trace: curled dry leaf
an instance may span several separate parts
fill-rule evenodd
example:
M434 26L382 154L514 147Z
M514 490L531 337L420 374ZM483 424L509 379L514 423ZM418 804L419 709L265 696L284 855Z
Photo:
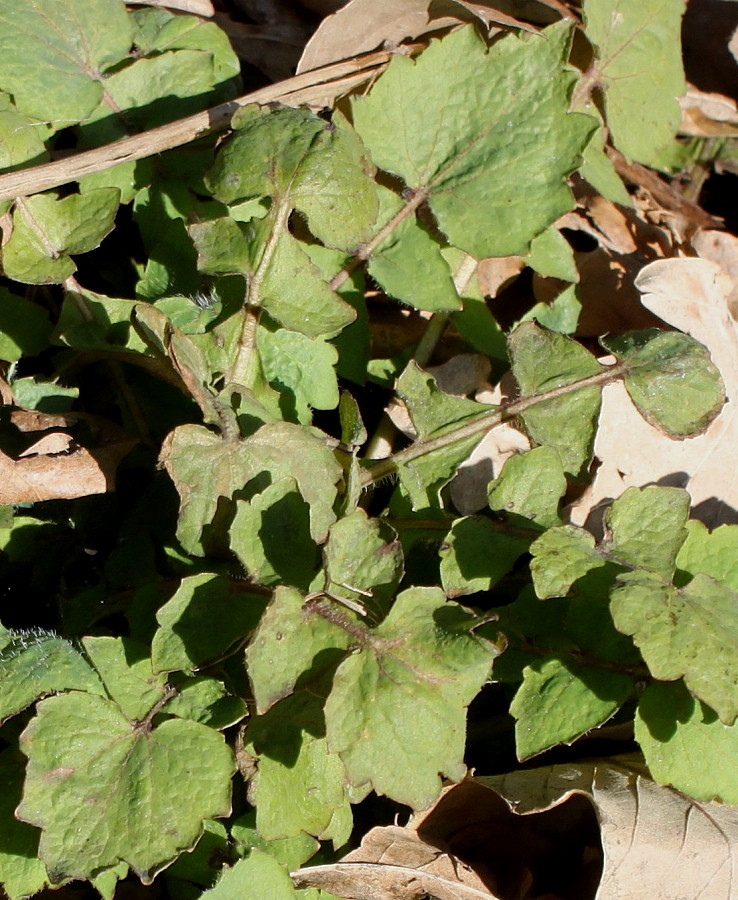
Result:
M10 412L9 422L22 437L25 448L11 455L0 451L0 504L11 505L26 502L37 502L53 499L70 499L106 492L114 489L116 471L119 463L135 444L133 440L120 438L117 434L103 433L100 446L90 450L77 443L72 434L61 430L75 424L81 418L75 415L51 415L32 410L15 409Z
M299 887L319 887L351 900L415 900L427 893L445 900L487 897L508 900L694 900L730 900L736 896L735 872L738 861L738 809L714 803L702 804L646 778L638 759L622 758L607 764L580 763L517 771L506 775L468 780L446 789L432 810L415 815L404 829L396 826L372 829L358 848L336 864L300 869L291 876Z
M717 263L704 259L680 258L656 261L645 267L636 278L636 287L643 292L642 303L664 321L685 332L707 346L724 382L728 401L703 434L684 440L673 440L646 422L635 409L622 383L609 384L604 388L601 414L594 451L601 464L587 493L571 512L571 522L582 525L599 504L619 497L626 488L654 483L684 487L690 493L694 515L710 527L738 521L738 472L735 466L735 447L738 440L738 369L738 324L728 308L733 287L731 279Z
M199 16L205 18L209 18L215 16L215 10L211 0L128 0L129 5L142 5L165 8Z
M451 26L472 22L490 29L496 25L511 26L535 33L539 30L494 8L491 4L470 2L464 0L355 0L351 0L334 14L325 19L307 44L297 69L298 74L369 51L378 47L398 45L406 40L415 40Z

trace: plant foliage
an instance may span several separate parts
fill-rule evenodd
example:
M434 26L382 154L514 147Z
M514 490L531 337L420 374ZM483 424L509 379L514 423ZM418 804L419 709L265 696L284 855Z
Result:
M644 419L676 440L699 433L720 412L723 386L705 348L682 333L647 330L602 340L610 363L574 339L557 310L503 332L463 277L470 260L531 253L531 265L565 279L573 266L552 223L574 205L569 175L620 184L603 149L602 120L587 100L596 88L612 139L623 153L648 164L674 131L673 98L680 90L675 3L586 3L582 33L594 62L584 73L570 63L573 26L564 20L536 35L506 32L488 44L471 25L434 40L414 58L398 54L368 92L326 115L287 106L241 108L221 144L210 137L157 157L121 163L66 187L4 202L0 336L5 395L1 450L9 478L0 528L5 597L0 635L0 880L12 900L70 879L89 879L107 899L129 868L147 884L161 871L218 894L288 898L295 892L282 864L297 868L326 840L341 847L352 834L352 807L373 791L418 810L434 802L443 778L463 778L467 707L489 681L509 685L519 759L574 741L617 714L630 721L655 777L700 797L738 801L735 773L690 762L719 745L736 752L738 613L735 528L710 532L689 520L688 495L672 487L632 488L609 507L600 539L562 518L566 487L588 476L603 387L621 380ZM62 146L83 150L206 108L238 93L238 63L218 26L155 9L126 10L121 0L0 0L0 161L8 170L42 162ZM366 274L391 297L434 316L458 315L459 329L517 383L516 399L497 406L449 395L414 358L389 360L384 375L408 410L415 437L384 459L373 459L362 419L373 420L368 317L363 288ZM514 420L526 430L534 449L512 457L489 487L488 508L459 518L446 490L460 465L489 430ZM50 433L70 438L62 450L32 450L52 480L64 479L84 448L106 477L94 488L81 467L73 488L50 494L21 454ZM85 255L106 241L119 255L94 255L104 270L91 278ZM233 864L215 888L208 847ZM132 263L116 233L138 240ZM645 46L655 63L652 75L639 67Z

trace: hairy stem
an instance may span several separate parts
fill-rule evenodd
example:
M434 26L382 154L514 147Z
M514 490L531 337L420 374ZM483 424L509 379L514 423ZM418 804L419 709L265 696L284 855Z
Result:
M601 386L621 378L629 368L624 364L618 364L608 368L597 374L573 383L561 386L546 392L519 400L499 409L495 409L442 435L423 441L419 441L388 458L368 463L360 480L361 487L366 488L397 472L398 467L430 453L453 445L476 435L481 435L502 423L516 417L532 406L549 401L577 390L592 386Z

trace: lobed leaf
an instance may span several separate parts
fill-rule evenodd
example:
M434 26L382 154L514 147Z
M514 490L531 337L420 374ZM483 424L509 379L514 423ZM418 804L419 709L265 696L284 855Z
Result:
M230 779L234 769L232 754L218 732L192 721L171 719L154 728L128 719L114 701L84 693L75 692L46 699L37 706L37 715L21 735L21 748L29 759L23 799L17 814L22 819L42 829L39 851L53 883L66 878L85 878L125 860L146 884L181 851L192 847L200 835L204 819L227 815L230 810Z
M559 505L566 490L566 480L558 452L551 447L541 446L510 457L506 460L498 477L490 483L488 490L489 507L500 513L513 524L524 525L536 530L554 527L560 524Z
M488 676L495 647L467 631L472 616L459 605L447 602L441 589L418 587L400 593L386 619L367 635L365 643L338 667L325 709L328 747L342 759L351 782L358 786L370 783L376 791L418 809L427 807L437 796L441 786L439 772L457 781L464 775L465 710Z
M738 646L738 593L706 575L698 574L683 588L676 588L643 571L636 571L619 576L617 589L611 594L611 610L616 627L623 633L632 635L654 677L661 680L675 680L682 677L692 692L716 711L724 724L732 725L738 715L738 674L735 663Z
M452 598L489 590L512 569L519 557L528 551L532 538L506 533L487 518L479 517L456 519L440 550L441 562L440 566L441 582L445 593Z
M575 76L565 68L571 32L567 23L559 23L536 37L508 35L487 49L473 27L462 28L440 40L434 40L416 61L398 54L367 97L352 100L354 123L377 167L401 177L414 194L423 193L443 233L451 243L478 258L525 253L531 240L573 204L565 179L576 167L594 123L581 114L568 114L569 96Z

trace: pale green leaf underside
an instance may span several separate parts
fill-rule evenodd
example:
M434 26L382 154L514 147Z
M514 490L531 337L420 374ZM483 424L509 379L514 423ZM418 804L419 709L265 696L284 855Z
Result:
M573 204L565 178L576 166L595 123L582 114L566 114L574 75L564 67L571 33L568 24L562 22L536 37L508 35L487 50L473 27L464 28L430 45L416 62L398 54L367 97L353 100L354 122L376 165L403 178L412 190L428 192L428 201L442 231L451 243L478 258L525 253L531 240Z
M88 878L97 871L126 860L146 883L182 850L193 846L200 834L203 819L227 815L230 810L230 779L234 769L232 755L219 733L189 720L171 719L150 731L129 722L111 700L75 692L41 701L35 717L22 735L22 749L29 758L23 801L17 815L42 829L39 852L53 881L65 877Z

